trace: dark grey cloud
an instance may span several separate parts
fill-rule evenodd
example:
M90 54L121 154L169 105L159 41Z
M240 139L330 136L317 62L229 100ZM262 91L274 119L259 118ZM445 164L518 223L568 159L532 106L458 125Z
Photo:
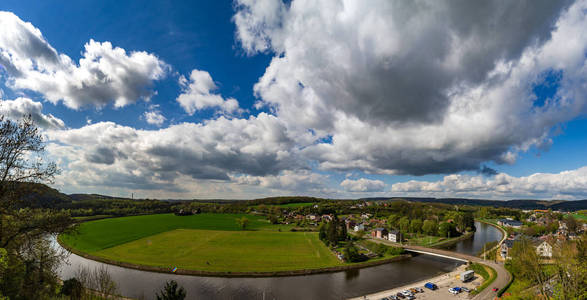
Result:
M587 25L585 13L586 1L400 1L378 0L353 2L330 0L317 2L293 1L287 5L278 0L258 2L239 1L234 19L240 44L249 53L272 51L275 55L254 89L260 104L269 106L291 131L297 133L305 155L327 170L359 170L378 173L419 175L480 170L486 162L514 163L518 152L550 144L550 129L586 112L585 69L587 39L580 28ZM539 109L534 108L532 87L542 82L544 73L553 71L563 74L554 100ZM313 140L306 136L313 132Z
M218 180L229 181L234 174L257 176L274 176L285 170L302 170L307 168L306 164L296 152L293 141L285 133L285 128L276 117L264 113L248 119L227 119L223 117L200 124L185 123L158 130L139 130L110 123L98 123L75 129L49 132L50 139L62 146L49 148L53 155L71 160L69 156L82 156L97 169L97 174L126 174L131 178L142 175L155 183L164 183L173 184L175 180L187 177L199 180ZM88 167L73 160L68 167L76 172L82 172ZM96 182L101 182L101 178L95 178Z

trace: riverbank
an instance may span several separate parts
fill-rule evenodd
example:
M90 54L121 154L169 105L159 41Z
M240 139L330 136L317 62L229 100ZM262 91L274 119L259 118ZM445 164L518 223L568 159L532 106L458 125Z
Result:
M486 251L479 256L482 257L485 253L489 253L492 251L500 251L498 250L503 242L507 239L508 235L506 229L501 226L500 226L496 223L491 222L486 220L478 219L476 219L476 221L492 226L497 229L502 233L502 237L500 241L491 249L486 250ZM498 252L496 255L496 260L500 260L501 257Z
M249 277L253 278L260 277L272 277L299 276L326 273L330 273L356 269L360 269L399 261L408 259L412 257L409 253L396 256L390 258L380 259L364 262L323 268L280 271L258 272L223 272L207 271L184 269L178 268L174 270L170 268L143 265L113 260L98 256L85 253L69 246L61 240L59 235L57 241L59 245L68 251L82 257L92 260L125 268L134 269L144 271L182 275L214 277Z
M434 248L441 248L439 249L447 248L461 241L466 240L472 237L475 233L474 231L470 232L467 232L464 234L458 237L451 239L443 241L427 246L427 247Z
M465 271L466 267L465 265L461 265L451 272L442 274L428 279L422 280L391 289L363 296L349 299L352 300L380 299L394 295L404 290L408 290L411 288L418 287L422 288L425 292L416 294L417 299L450 299L461 298L465 299L468 298L469 294L465 292L455 295L448 292L449 288L457 286L462 287L466 287L472 290L481 285L483 280L478 274L474 280L466 283L462 283L459 278L461 272ZM437 285L439 288L434 291L424 288L426 282L431 282Z

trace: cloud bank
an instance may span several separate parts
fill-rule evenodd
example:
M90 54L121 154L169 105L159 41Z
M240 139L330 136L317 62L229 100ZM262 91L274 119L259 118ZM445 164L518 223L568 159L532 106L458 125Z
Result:
M499 199L517 197L536 197L542 199L582 199L587 198L587 167L583 167L575 170L564 171L559 173L536 173L529 176L518 177L514 177L504 173L498 174L492 178L480 176L471 176L455 174L446 176L440 181L431 182L423 181L411 181L392 184L391 192L406 194L458 196L459 195L481 197L495 198Z
M586 59L587 47L585 1L568 2L532 1L468 3L451 1L349 1L328 0L319 2L298 0L285 4L279 0L267 1L237 1L237 11L233 19L237 27L236 36L243 49L250 54L261 52L274 54L272 61L254 88L260 104L271 107L291 132L315 134L303 151L307 158L317 161L321 169L340 171L359 170L372 173L418 175L479 170L484 162L514 163L518 152L534 147L548 148L551 130L558 125L585 113ZM550 74L558 74L556 93L546 99L538 99L532 88L544 83Z

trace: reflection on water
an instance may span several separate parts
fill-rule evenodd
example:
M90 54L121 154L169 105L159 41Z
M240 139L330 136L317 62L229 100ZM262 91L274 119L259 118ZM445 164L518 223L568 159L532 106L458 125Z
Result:
M350 270L341 272L300 276L264 278L229 278L188 276L148 272L108 265L108 270L119 287L119 291L123 296L138 298L153 299L156 292L160 290L167 280L175 280L186 289L189 299L340 299L359 296L397 287L402 285L432 277L452 270L462 262L425 255L419 255L410 259L383 265L357 270ZM501 237L500 231L482 224L477 224L478 231L472 241L464 241L454 246L456 252L468 253L481 249L485 240L495 236L491 229L498 231L495 240ZM69 263L61 266L60 271L61 278L67 279L73 276L79 267L85 266L93 269L103 264L71 254L69 258Z
M445 249L453 251L460 253L472 255L476 255L483 250L483 246L488 242L501 240L502 236L501 231L494 227L490 225L483 223L479 222L475 222L476 229L477 229L473 237L469 239L460 242Z

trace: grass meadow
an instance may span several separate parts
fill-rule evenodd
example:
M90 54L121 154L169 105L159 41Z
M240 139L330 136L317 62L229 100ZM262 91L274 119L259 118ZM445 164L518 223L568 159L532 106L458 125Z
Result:
M289 232L290 225L272 225L262 216L238 214L201 214L189 216L176 216L172 214L160 214L106 219L87 222L79 224L77 233L60 235L60 241L70 247L86 253L118 261L151 266L223 272L256 272L310 269L343 265L334 255L318 238L318 232ZM246 231L241 230L235 220L244 216L250 220Z
M281 227L271 225L264 217L260 216L241 214L202 214L187 216L176 216L173 214L158 214L154 215L136 216L106 219L82 223L78 228L78 234L66 234L61 236L61 241L81 251L90 253L115 246L149 236L177 229L198 229L221 230L229 230L235 231L240 229L235 219L245 216L249 221L248 230L276 230Z
M177 229L148 237L96 252L95 255L110 259L151 266L209 271L252 272L297 270L298 269L311 269L334 266L342 264L318 238L318 234L313 232L240 231Z

